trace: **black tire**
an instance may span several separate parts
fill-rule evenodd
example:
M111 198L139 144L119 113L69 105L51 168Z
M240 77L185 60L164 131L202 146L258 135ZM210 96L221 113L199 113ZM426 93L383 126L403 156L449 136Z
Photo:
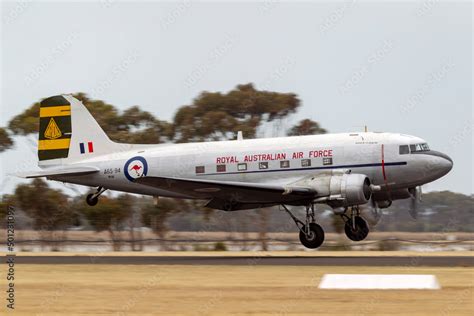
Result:
M311 223L309 224L310 236L307 236L303 231L306 231L306 226L302 227L303 230L302 232L301 230L299 235L300 241L304 246L308 248L313 249L317 248L321 246L323 242L325 237L324 232L321 226L315 223Z
M362 217L356 215L355 220L355 230L353 229L352 220L353 219L349 219L345 224L345 233L348 238L354 241L361 241L365 239L368 235L369 233L369 227L367 223Z
M90 193L92 194L88 194L86 198L86 201L89 206L95 206L98 202L98 197L93 197L94 194Z

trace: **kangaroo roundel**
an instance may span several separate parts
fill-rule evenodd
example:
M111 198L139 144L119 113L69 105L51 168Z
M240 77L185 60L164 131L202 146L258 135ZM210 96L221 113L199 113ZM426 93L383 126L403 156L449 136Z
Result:
M124 167L124 173L126 177L129 181L133 181L138 178L140 178L144 176L146 176L148 169L147 161L143 157L139 156L135 156L137 157L130 158L126 163Z

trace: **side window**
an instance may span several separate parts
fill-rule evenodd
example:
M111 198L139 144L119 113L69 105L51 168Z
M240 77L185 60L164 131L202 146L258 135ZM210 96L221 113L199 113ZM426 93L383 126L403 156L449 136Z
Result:
M196 166L195 169L196 174L200 174L205 173L205 167L203 166Z
M289 160L282 160L284 161L280 161L280 168L288 168L290 167L290 163Z
M259 162L259 169L268 169L268 162Z
M400 155L409 154L409 146L407 145L401 145L399 148L399 153Z
M416 145L412 144L414 145L410 145L410 152L416 152Z
M311 160L309 159L302 159L301 162L301 166L304 167L310 167L311 165Z
M226 165L224 164L220 165L217 165L216 170L217 168L217 172L225 172L226 170Z
M331 165L333 164L333 160L332 157L324 157L323 160L323 165Z
M237 167L238 171L246 171L247 169L247 164L245 163L239 163Z

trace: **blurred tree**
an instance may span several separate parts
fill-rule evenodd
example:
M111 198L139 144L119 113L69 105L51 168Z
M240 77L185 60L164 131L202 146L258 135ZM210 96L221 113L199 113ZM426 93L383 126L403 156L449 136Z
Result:
M36 177L30 184L19 184L15 191L15 201L27 215L31 217L34 221L34 228L44 231L49 231L64 228L71 223L71 215L68 206L68 197L59 190L49 188L46 182Z
M282 93L256 90L252 83L239 85L233 90L225 94L218 92L203 92L195 99L191 105L183 106L178 110L174 118L175 141L180 142L214 140L230 139L235 137L237 131L241 130L246 137L251 138L255 137L257 129L261 123L281 119L296 111L300 105L300 101L294 93Z
M323 128L321 128L318 122L313 121L309 119L303 119L296 125L289 130L288 133L289 136L298 136L307 135L324 134L328 132Z
M32 133L37 133L39 128L39 112L40 104L41 103L37 102L25 110L20 114L14 117L9 121L8 128L16 135L26 135Z
M8 134L8 133L4 128L0 128L0 152L2 152L12 147L13 145L13 141Z
M262 251L267 251L268 249L268 241L267 239L268 225L270 213L270 209L268 208L263 208L258 210L257 209L257 213L259 218L259 238L261 245Z
M84 93L72 94L83 103L111 139L118 142L143 143L145 144L158 143L171 139L173 130L172 126L170 123L156 119L153 115L146 111L142 111L138 106L134 106L125 110L121 115L115 107L101 100L95 100L91 99ZM9 122L8 127L15 135L26 135L32 133L37 133L38 129L39 101L20 114L16 116Z
M116 198L112 198L105 196L101 196L100 201L97 205L91 207L86 204L83 199L79 206L79 210L85 217L96 232L107 231L109 234L112 241L112 247L113 251L119 251L121 248L121 239L119 230L123 228L125 220L130 217L130 211L132 204L131 196L127 194L122 194Z
M336 233L340 234L344 233L344 229L345 223L341 216L335 214L331 212L329 216L330 216L330 220L332 227Z
M178 213L182 208L185 203L184 201L179 201L175 199L167 198L160 198L156 204L156 205L151 203L143 207L142 212L142 219L144 224L152 229L155 234L157 234L160 239L160 243L162 248L166 250L167 246L165 241L166 233L168 232L168 228L166 224L167 219L172 215Z
M4 221L3 221L7 213L8 204L7 203L4 196L2 196L0 200L0 219L3 225L4 223Z
M15 191L14 196L15 205L18 205L29 217L33 219L33 228L40 232L41 240L50 240L52 244L56 246L54 242L57 239L64 239L65 235L65 229L73 222L74 218L73 213L68 203L68 197L59 190L50 189L46 182L38 178L33 180L30 184L22 184L18 185ZM58 236L53 233L60 230L64 231L62 235Z

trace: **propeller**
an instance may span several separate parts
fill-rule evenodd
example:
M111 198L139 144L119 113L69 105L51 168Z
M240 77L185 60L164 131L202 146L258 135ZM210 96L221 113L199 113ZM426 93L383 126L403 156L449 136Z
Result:
M376 201L372 198L371 199L371 203L372 207L371 209L374 220L374 225L377 225L380 220L382 216L382 213Z
M419 186L414 188L410 188L409 191L411 195L410 207L408 210L409 213L412 218L412 219L416 220L418 217L418 206L419 202L421 202L422 191L421 186Z
M371 198L369 203L365 205L361 206L361 210L365 219L369 222L370 226L376 226L379 222L383 214L380 208L376 202Z

